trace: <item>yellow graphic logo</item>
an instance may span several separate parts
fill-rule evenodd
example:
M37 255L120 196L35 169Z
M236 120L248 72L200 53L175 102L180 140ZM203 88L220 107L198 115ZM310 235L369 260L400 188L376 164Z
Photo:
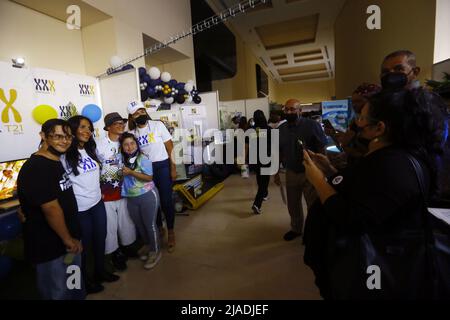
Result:
M148 136L149 143L155 143L156 141L154 135L154 133L149 133Z
M0 88L0 99L6 106L3 110L1 114L1 118L3 123L9 123L10 121L10 111L12 111L14 119L16 123L20 123L22 122L22 118L19 112L18 111L13 105L17 98L17 91L14 89L10 89L9 94L9 101L6 97L2 88Z

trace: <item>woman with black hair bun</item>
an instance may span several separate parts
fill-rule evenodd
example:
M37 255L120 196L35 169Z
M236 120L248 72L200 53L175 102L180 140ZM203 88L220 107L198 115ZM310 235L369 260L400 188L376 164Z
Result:
M356 121L360 141L366 141L368 151L357 164L339 172L331 167L324 156L305 151L304 158L307 179L314 185L320 199L314 206L316 217L314 234L320 233L321 237L310 237L306 238L305 262L312 267L321 293L325 298L388 299L429 298L428 283L424 269L427 262L421 260L426 223L423 218L426 199L430 199L437 191L436 157L442 152L442 126L444 119L433 112L433 102L423 90L393 90L377 93L364 106ZM376 261L390 262L381 267L382 290L370 290L366 283L370 274L366 274L366 264L377 264ZM363 239L370 239L376 248L371 257L363 254L362 248L366 248ZM424 196L416 172L421 172L425 193ZM407 240L403 234L418 235ZM311 248L322 249L306 253ZM396 258L396 264L391 263ZM384 251L382 256L377 254Z
M95 293L105 290L101 282L111 282L119 280L119 276L110 273L105 270L105 244L107 227L105 207L102 198L100 184L100 162L96 153L96 145L93 135L94 127L92 122L89 118L82 116L74 116L68 120L72 132L74 136L72 143L66 154L61 157L62 163L72 183L78 207L78 219L81 228L82 244L84 248L82 258L82 271L87 293ZM87 269L87 251L92 248L94 260L94 277L89 277Z

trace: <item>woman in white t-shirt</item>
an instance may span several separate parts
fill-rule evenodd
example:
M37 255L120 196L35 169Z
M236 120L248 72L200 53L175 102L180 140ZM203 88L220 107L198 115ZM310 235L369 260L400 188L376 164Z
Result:
M172 197L172 181L176 180L177 175L176 170L175 163L171 158L173 147L172 137L165 126L161 121L154 121L150 119L142 102L133 101L128 106L128 111L129 117L128 124L129 130L137 138L141 152L153 163L153 180L159 192L160 198L161 208L165 215L168 232L168 251L173 252L175 245L174 223L175 217L175 212ZM162 225L161 213L159 211L157 219L157 224L160 229L161 235L164 236Z
M104 288L101 283L117 281L120 278L116 275L106 272L104 266L106 230L107 230L106 210L102 199L100 185L100 162L96 153L96 144L93 138L93 132L94 128L91 120L83 116L74 116L68 120L74 137L71 146L61 160L71 180L79 211L78 220L80 224L83 248L82 259L82 271L87 293L94 293L102 291ZM90 248L93 252L95 270L94 277L89 277L87 273L86 261L87 252Z

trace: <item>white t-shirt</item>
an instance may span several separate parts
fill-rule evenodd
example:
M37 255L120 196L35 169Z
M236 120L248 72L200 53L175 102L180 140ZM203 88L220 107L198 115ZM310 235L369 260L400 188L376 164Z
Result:
M78 149L81 156L78 167L79 175L75 176L70 167L66 161L65 155L61 156L61 161L66 171L69 175L70 180L71 180L79 211L86 211L93 207L101 200L100 177L100 169L99 164L90 157L84 149Z
M161 121L157 121L149 120L146 127L142 128L137 128L131 131L135 136L138 140L140 148L142 153L146 155L151 162L157 162L165 160L169 158L168 154L165 147L164 143L172 139L172 137L165 126Z

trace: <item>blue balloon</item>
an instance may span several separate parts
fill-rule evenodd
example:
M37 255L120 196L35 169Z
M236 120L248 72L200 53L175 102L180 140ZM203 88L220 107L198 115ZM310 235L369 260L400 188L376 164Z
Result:
M144 75L142 78L143 82L147 82L150 86L150 84L152 80L148 74Z
M145 68L144 67L140 67L139 70L139 75L141 79L145 74L146 76L147 72Z
M168 83L171 88L177 87L176 86L178 82L174 79L173 79L168 82Z
M0 255L0 280L1 280L7 276L10 272L12 269L13 264L12 259L6 256Z
M134 66L131 64L129 64L127 65L123 67L122 67L121 71L130 70L130 69L134 69Z
M82 115L88 118L94 123L100 120L102 115L102 111L99 106L98 106L94 104L89 104L85 106L82 111Z
M21 230L21 224L16 214L10 214L5 216L0 219L0 241L9 240L11 240L15 238L20 234Z
M185 83L180 82L178 83L174 86L177 90L181 91L179 90L184 90Z
M154 98L156 96L156 92L154 88L150 87L147 87L147 93L150 98Z

